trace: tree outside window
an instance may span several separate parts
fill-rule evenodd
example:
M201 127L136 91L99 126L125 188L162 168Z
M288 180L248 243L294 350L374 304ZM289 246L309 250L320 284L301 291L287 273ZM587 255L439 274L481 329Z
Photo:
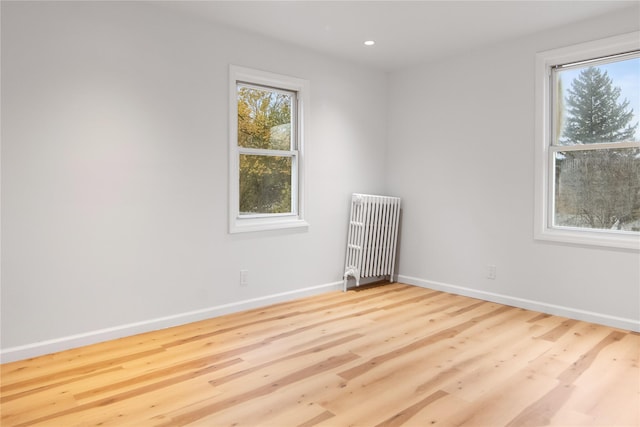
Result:
M584 66L561 66L554 68L552 75L554 79L555 119L552 143L554 196L553 226L592 229L601 229L640 232L640 154L638 128L640 104L640 57L617 60L606 58Z

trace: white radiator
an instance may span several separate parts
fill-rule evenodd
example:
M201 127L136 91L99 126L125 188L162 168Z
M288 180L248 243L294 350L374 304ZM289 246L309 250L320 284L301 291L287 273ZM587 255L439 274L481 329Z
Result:
M355 278L358 287L361 278L385 276L389 275L389 280L393 281L398 233L398 226L400 214L400 198L384 196L360 194L353 194L352 199L345 264L344 283L344 290L347 291L347 282L349 277Z

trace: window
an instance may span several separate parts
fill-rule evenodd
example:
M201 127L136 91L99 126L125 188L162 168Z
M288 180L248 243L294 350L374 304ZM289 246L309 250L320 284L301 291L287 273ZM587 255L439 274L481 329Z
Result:
M304 219L304 170L303 166L304 114L307 104L308 82L304 80L235 66L230 66L230 180L229 229L231 233L308 226Z
M539 239L622 248L640 249L640 32L540 53L536 57L536 214L535 237Z

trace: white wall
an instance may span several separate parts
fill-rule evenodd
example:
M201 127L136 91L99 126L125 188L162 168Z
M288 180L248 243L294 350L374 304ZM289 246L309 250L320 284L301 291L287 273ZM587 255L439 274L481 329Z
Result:
M214 315L221 312L327 290L341 284L350 192L379 192L385 187L383 174L386 124L387 75L310 52L220 27L140 2L11 3L2 1L2 349L7 360ZM311 109L307 148L307 231L284 231L231 235L227 234L228 67L230 63L308 79L311 83ZM239 287L239 269L249 269L250 286Z
M390 85L388 192L403 197L404 214L399 268L401 280L412 283L630 328L640 327L640 259L637 252L571 246L533 240L534 190L534 62L536 52L638 30L638 7L591 21L429 63L391 74ZM486 279L489 264L498 266L496 280Z

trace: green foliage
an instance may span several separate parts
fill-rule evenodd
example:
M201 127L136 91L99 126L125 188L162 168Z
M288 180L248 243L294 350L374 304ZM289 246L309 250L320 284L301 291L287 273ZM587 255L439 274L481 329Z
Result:
M239 85L237 90L238 102L238 145L245 148L279 150L291 150L291 115L292 95L267 89L261 89ZM240 158L240 204L239 208L241 213L291 213L291 182L292 158L285 156L275 156L256 154L242 154Z
M286 157L247 155L240 155L240 213L286 213L291 212L291 157Z
M624 141L632 139L638 126L638 122L632 126L628 124L633 118L633 109L629 109L629 100L618 102L621 91L620 87L615 87L607 72L603 72L598 68L592 66L585 69L573 81L566 100L568 116L566 122L561 143L566 144L583 144Z
M269 149L290 150L291 111L291 95L272 91L267 89L258 89L239 85L238 92L238 145L247 148ZM281 131L288 128L289 132Z

